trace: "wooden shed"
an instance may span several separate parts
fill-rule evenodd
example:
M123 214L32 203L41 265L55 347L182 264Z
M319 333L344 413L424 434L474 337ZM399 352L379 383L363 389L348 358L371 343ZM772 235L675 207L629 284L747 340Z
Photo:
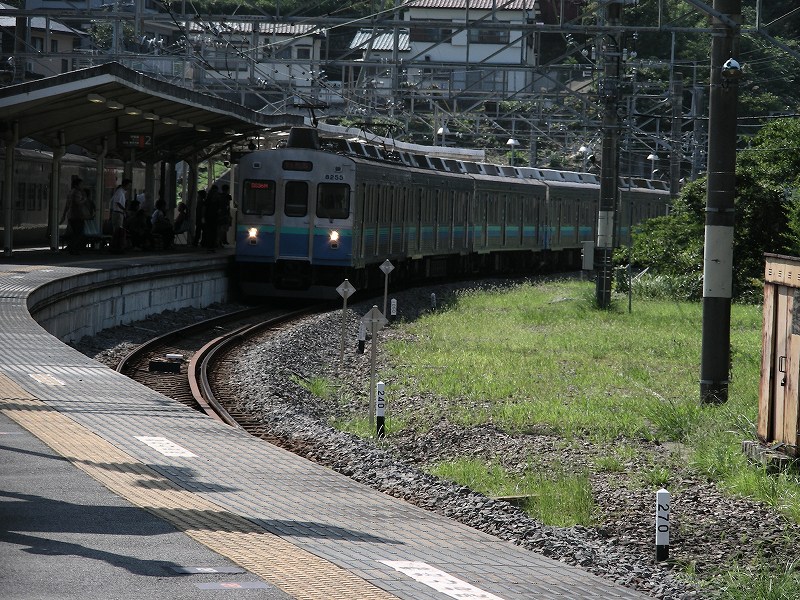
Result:
M761 441L789 455L797 457L800 442L800 258L767 254L766 259L763 310L762 355L757 432Z

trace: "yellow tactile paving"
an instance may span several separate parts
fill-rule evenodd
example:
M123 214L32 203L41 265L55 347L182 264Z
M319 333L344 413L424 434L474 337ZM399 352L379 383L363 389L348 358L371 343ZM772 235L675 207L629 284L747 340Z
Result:
M169 522L179 530L218 553L298 599L319 600L355 599L368 600L389 600L395 597L350 573L267 532L248 520L226 511L217 505L183 489L61 413L55 411L23 390L4 375L0 374L0 410L57 452L121 497Z

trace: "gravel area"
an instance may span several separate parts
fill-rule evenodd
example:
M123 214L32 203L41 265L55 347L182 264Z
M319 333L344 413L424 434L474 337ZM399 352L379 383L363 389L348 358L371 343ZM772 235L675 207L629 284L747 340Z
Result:
M355 340L347 349L342 367L339 361L341 310L308 318L297 326L267 340L244 347L229 383L245 408L260 415L277 443L379 490L437 512L557 560L564 561L660 599L716 598L721 592L719 580L709 580L723 565L746 565L757 556L781 570L799 557L800 528L761 504L727 495L689 469L682 448L676 445L661 445L638 440L624 440L626 451L622 468L610 471L597 468L597 459L614 455L622 442L603 445L584 439L566 440L544 434L509 435L490 427L462 428L441 417L422 435L411 430L393 431L378 444L332 429L331 421L367 414L370 352L357 353ZM557 468L589 474L596 507L596 526L561 528L543 525L506 501L493 499L425 473L426 466L460 456L490 459L515 472L529 467L529 457L537 457L542 470ZM670 561L658 563L654 559L654 529L655 489L637 476L656 465L669 469L672 500ZM81 351L110 366L136 344L154 335L155 320L109 330L75 345ZM459 285L399 294L400 318L409 320L430 309L433 290L440 305L452 297ZM431 396L390 396L389 409L426 417L441 400ZM209 309L162 313L157 320L159 330L203 317L233 308L219 305ZM348 331L357 331L360 317L383 299L351 305L346 316ZM340 388L323 399L307 391L320 381L339 381ZM391 389L385 353L379 350L377 371ZM381 335L388 338L402 335L398 327L389 326ZM692 581L683 575L688 571L698 576Z

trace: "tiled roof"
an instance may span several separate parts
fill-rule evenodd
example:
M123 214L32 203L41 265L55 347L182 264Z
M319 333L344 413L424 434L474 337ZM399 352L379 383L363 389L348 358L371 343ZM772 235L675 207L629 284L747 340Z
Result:
M498 11L505 10L519 11L524 10L531 10L535 8L538 14L538 0L407 0L402 4L406 8L451 9L458 9L465 10L468 4L471 10L491 10L495 7Z
M371 47L373 51L381 51L388 52L394 50L394 31L366 29L361 29L356 34L350 44L350 49L362 49L366 50L369 46L370 39L372 39L372 43ZM398 36L398 51L403 52L410 51L409 34L408 30L400 29Z

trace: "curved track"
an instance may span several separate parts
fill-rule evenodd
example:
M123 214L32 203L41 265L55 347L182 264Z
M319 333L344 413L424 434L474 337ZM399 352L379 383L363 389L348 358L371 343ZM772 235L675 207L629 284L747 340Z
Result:
M257 307L206 320L161 335L139 346L123 358L117 366L117 370L148 387L232 426L240 426L253 434L259 425L247 415L236 410L227 408L217 401L209 379L215 365L234 347L267 330L275 328L317 311L321 307L311 307L298 310L291 310L266 307Z

